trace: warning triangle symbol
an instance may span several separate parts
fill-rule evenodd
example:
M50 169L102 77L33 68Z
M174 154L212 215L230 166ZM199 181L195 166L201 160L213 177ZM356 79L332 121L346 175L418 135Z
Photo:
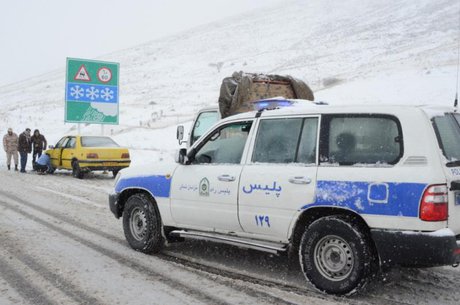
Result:
M91 81L91 79L88 72L87 71L85 66L83 65L81 65L81 66L78 70L74 78L74 80L87 81Z

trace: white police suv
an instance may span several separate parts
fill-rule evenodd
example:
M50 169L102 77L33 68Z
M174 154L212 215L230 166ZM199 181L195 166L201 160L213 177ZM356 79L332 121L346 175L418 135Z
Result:
M109 196L111 210L117 218L122 217L125 236L132 248L147 253L159 251L164 243L181 237L211 240L264 251L298 253L304 275L318 290L335 294L351 294L363 287L379 267L393 265L422 267L458 264L460 256L460 116L450 107L382 106L338 106L307 104L302 106L297 104L281 109L244 113L221 120L200 138L187 152L183 149L178 153L177 164L157 164L153 170L129 168L121 171L116 180L114 192Z

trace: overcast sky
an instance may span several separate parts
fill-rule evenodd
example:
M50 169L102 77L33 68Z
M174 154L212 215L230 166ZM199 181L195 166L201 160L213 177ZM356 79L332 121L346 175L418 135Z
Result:
M65 67L66 57L93 58L175 33L203 24L263 7L267 7L286 0L129 0L78 0L74 1L58 0L0 0L0 86Z

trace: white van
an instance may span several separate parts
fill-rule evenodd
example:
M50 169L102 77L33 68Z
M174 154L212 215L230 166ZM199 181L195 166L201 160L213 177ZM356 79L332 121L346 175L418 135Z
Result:
M178 154L176 164L163 164L152 170L128 168L118 174L113 193L109 196L110 208L117 218L122 217L125 235L130 245L140 252L157 252L166 241L179 237L205 239L276 253L286 251L297 253L305 276L318 290L335 294L351 294L362 288L380 267L394 265L423 267L458 264L460 256L460 117L452 107L384 106L380 105L336 106L307 104L279 109L245 113L221 120L196 141L188 151L182 149Z

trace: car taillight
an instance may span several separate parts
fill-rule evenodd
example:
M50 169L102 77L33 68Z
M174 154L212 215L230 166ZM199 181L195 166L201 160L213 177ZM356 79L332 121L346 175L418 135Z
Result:
M124 158L129 159L130 157L129 153L123 153L121 157L122 158Z
M447 220L448 216L448 192L447 185L430 185L425 191L421 200L420 209L420 219L426 221L443 221Z
M87 153L87 158L90 159L94 159L98 158L98 155L95 153Z

